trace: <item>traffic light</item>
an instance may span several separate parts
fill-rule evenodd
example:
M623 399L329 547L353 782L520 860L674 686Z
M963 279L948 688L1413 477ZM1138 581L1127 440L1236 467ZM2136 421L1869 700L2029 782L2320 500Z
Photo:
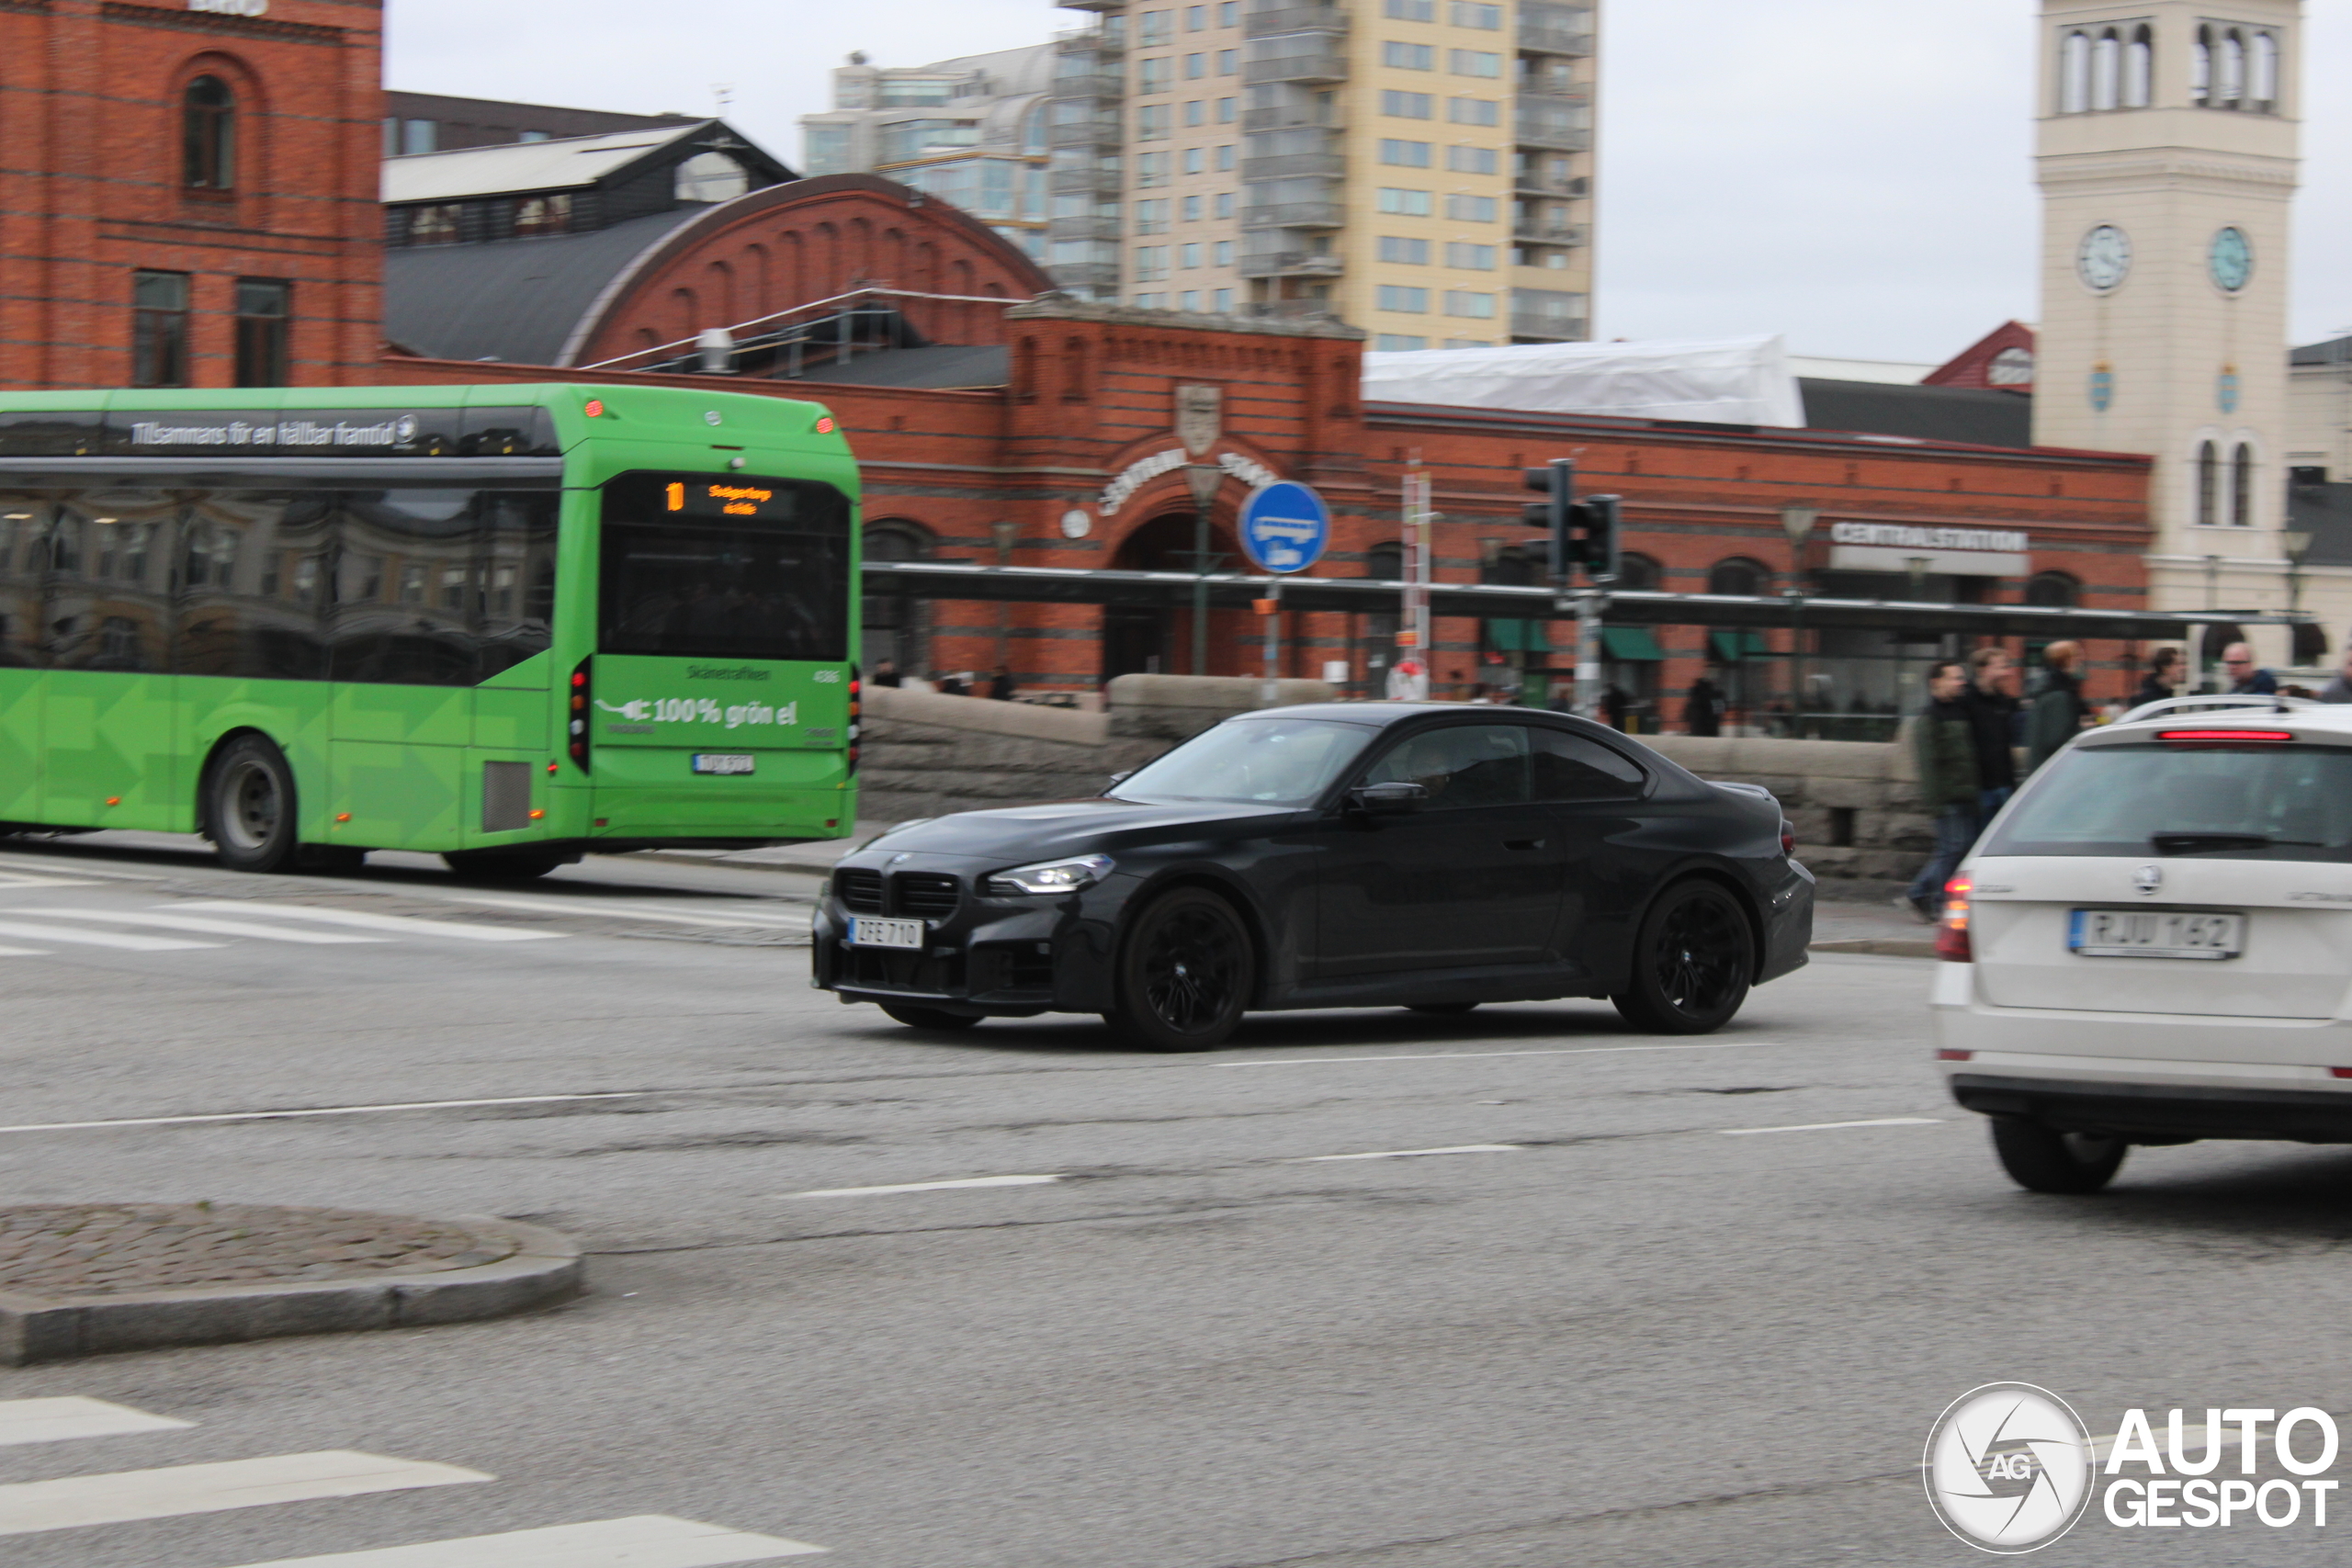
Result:
M1526 488L1544 495L1546 501L1523 506L1522 521L1525 525L1547 530L1551 575L1555 581L1566 582L1575 555L1572 525L1575 460L1562 458L1550 460L1544 468L1524 469L1523 479Z
M1577 546L1577 554L1589 576L1598 582L1613 582L1620 574L1622 547L1621 497L1602 494L1575 504L1572 520L1579 536Z

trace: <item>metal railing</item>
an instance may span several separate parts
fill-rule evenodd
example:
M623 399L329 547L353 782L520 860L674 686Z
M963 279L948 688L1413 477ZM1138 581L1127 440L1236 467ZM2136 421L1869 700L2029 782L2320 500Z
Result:
M1511 234L1513 243L1581 247L1589 244L1589 224L1535 224L1515 223Z
M1514 134L1516 145L1575 152L1589 151L1593 142L1593 132L1589 128L1568 126L1521 115L1516 121Z
M1063 55L1096 54L1108 57L1123 56L1126 51L1126 41L1122 34L1090 28L1065 31L1054 35L1053 40L1057 53Z
M1552 26L1523 17L1518 28L1518 47L1522 51L1583 57L1594 54L1595 36L1591 30Z
M1344 81L1350 73L1345 55L1330 50L1291 53L1244 61L1243 81L1250 85L1286 82L1317 84Z
M1092 117L1080 121L1050 125L1048 129L1048 142L1054 146L1088 146L1118 145L1122 137L1121 121L1114 117Z
M992 305L1001 308L1027 302L1024 299L1001 296L969 296L867 287L582 366L579 369L684 374L730 374L744 355L775 355L782 367L775 374L796 378L808 349L833 349L837 359L851 357L857 352L859 333L893 339L903 334L903 319L893 301L909 300ZM726 368L714 373L705 361L714 353L725 355ZM727 338L723 346L707 343L714 331ZM867 348L897 346L896 342L867 343Z
M1245 109L1240 118L1240 129L1245 132L1261 132L1295 129L1320 129L1337 131L1344 127L1344 115L1332 106L1315 104L1305 106L1283 106L1274 107Z
M1310 4L1286 6L1250 12L1244 17L1244 37L1250 39L1272 37L1305 31L1319 30L1336 33L1345 31L1350 24L1347 13L1329 4Z
M1238 270L1243 277L1258 278L1288 276L1329 277L1343 272L1343 260L1339 254L1317 252L1285 251L1272 254L1244 254L1239 258Z
M1115 197L1122 189L1122 177L1117 170L1091 167L1083 169L1060 169L1048 171L1047 186L1049 192L1056 195L1095 195L1105 197Z
M1279 204L1245 208L1242 212L1241 226L1245 231L1276 228L1325 228L1340 226L1344 220L1344 206L1333 200Z
M1058 241L1084 241L1116 242L1121 236L1120 220L1115 215L1087 215L1072 217L1058 217L1048 220L1047 237Z
M1065 288L1116 288L1120 282L1120 267L1116 262L1087 262L1048 265L1046 270L1056 283Z
M1067 99L1117 99L1125 95L1125 79L1120 73L1106 72L1087 72L1058 74L1051 79L1050 93L1054 97Z
M1239 175L1244 182L1295 177L1339 177L1344 174L1346 162L1343 154L1330 152L1285 153L1242 159Z

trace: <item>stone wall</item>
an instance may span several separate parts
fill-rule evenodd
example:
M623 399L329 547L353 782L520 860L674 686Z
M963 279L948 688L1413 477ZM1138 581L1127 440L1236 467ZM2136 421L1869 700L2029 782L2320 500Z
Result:
M1094 713L894 689L870 689L865 693L860 819L876 824L955 811L1097 795L1115 773L1132 770L1214 722L1260 705L1261 682L1256 678L1123 676L1109 684L1109 711ZM1795 828L1801 859L1822 879L1828 896L1872 897L1910 877L1931 847L1932 820L1917 808L1908 747L1903 744L1664 736L1641 742L1706 779L1759 784L1774 792ZM1279 682L1276 705L1330 699L1330 688L1318 682Z

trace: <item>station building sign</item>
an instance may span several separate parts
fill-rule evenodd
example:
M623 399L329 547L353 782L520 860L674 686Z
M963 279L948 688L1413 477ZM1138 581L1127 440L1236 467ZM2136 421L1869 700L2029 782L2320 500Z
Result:
M2030 541L2027 531L1961 527L1919 527L1899 525L1843 521L1831 525L1831 570L1906 573L1917 569L1931 575L2017 578L2030 575Z

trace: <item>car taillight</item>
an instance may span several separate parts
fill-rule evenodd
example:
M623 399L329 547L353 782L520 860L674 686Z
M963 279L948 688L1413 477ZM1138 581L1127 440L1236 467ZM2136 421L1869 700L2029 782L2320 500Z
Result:
M1784 857L1792 856L1796 844L1796 840L1792 823L1784 818L1780 824L1780 841L1781 851Z
M1973 962L1969 929L1970 907L1973 881L1965 876L1955 876L1946 884L1944 913L1939 924L1935 943L1937 957L1943 960L1965 963Z
M2274 743L2293 741L2295 734L2290 731L2227 728L2167 730L2159 732L2158 739L2167 742L2253 742Z
M847 774L854 776L857 770L860 754L860 722L862 711L862 682L859 668L854 664L849 671L847 723L845 736L847 742L845 759Z
M566 732L567 750L571 761L583 773L590 772L590 743L591 670L592 657L582 660L570 677Z

